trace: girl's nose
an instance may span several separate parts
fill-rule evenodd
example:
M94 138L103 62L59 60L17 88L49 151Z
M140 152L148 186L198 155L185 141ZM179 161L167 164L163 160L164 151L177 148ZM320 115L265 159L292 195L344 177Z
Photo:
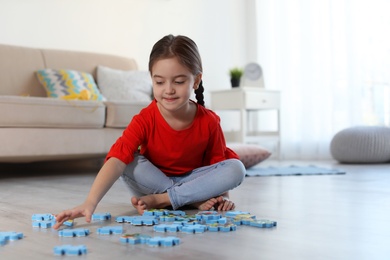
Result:
M174 94L175 92L175 90L172 83L167 83L166 92L169 94Z

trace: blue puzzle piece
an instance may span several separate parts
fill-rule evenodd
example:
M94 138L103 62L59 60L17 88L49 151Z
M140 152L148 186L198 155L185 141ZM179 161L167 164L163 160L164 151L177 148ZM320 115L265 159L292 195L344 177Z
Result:
M159 219L160 221L165 222L172 222L181 218L182 217L178 217L177 215L170 214L168 215L160 216Z
M160 224L155 226L154 227L154 231L159 232L177 232L182 230L183 226L184 225L178 224Z
M24 233L11 231L9 232L0 232L0 237L4 237L6 240L10 240L13 241L22 239L24 237L23 234Z
M123 227L121 226L105 226L107 227L102 227L97 229L97 234L105 235L116 234L122 234L123 232Z
M170 210L172 211L168 211L168 213L176 216L182 216L182 217L186 216L186 213L184 211L178 210Z
M262 228L271 228L276 226L278 224L274 221L266 220L254 220L249 223L250 227L251 226Z
M54 220L46 220L42 221L33 221L32 224L33 227L42 228L50 228L57 222Z
M133 225L154 225L158 224L158 219L154 216L134 216L131 220L130 224L131 223Z
M152 236L140 234L136 233L137 234L126 234L120 237L120 242L125 243L134 244L132 245L139 244L146 244L147 242L151 237Z
M96 213L92 215L92 220L102 220L102 221L106 220L110 220L111 218L111 214L107 212L108 213Z
M183 232L191 234L198 233L202 233L206 231L207 230L207 226L199 224L194 224L196 225L189 225L183 226L182 231Z
M168 210L162 209L151 209L149 210L144 210L143 216L159 216L168 215Z
M59 236L66 237L83 237L89 235L90 233L89 229L77 228L79 229L65 229L61 230L58 232Z
M87 253L87 249L85 245L79 245L75 246L71 245L60 245L62 246L58 246L54 247L54 254L57 255L83 255Z
M240 215L236 215L232 220L233 223L237 225L249 225L250 223L250 222L254 221L256 217L253 215L247 214L244 214Z
M32 221L48 221L55 220L55 216L54 215L49 213L44 213L46 214L33 214L32 217Z
M180 239L176 237L151 237L147 242L148 245L151 246L162 246L167 247L177 245L180 243Z
M11 231L13 232L0 232L0 245L5 245L9 240L11 241L18 240L23 238L23 233L19 232L15 232Z
M120 223L124 223L124 222L128 223L132 223L131 222L134 216L120 216L116 217L116 222Z
M250 213L249 212L239 211L227 211L225 214L226 217L236 217L238 215L250 215Z
M225 224L227 223L227 219L226 217L222 217L218 219L212 219L204 221L207 223L205 224L215 224L213 223L221 224Z
M236 225L232 224L227 224L221 225L216 223L208 226L208 230L212 232L219 232L217 231L225 232L236 231Z
M200 211L195 215L197 220L199 221L216 220L222 217L223 216L216 211Z

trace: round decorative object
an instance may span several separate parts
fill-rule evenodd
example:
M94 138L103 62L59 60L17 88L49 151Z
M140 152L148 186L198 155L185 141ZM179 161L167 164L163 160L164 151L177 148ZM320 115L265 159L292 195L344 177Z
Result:
M254 81L255 81L259 80L262 76L262 70L259 64L255 63L250 63L246 65L244 69L244 77L249 80Z
M344 163L383 163L390 162L390 127L374 126L359 126L345 129L336 134L331 141L330 148L331 154L335 160Z

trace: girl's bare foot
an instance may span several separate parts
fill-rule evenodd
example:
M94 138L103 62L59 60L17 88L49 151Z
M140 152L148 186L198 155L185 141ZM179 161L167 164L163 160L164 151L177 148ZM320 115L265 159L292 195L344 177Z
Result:
M191 204L191 206L192 206L198 209L203 211L207 211L213 209L218 202L217 198L211 198L211 199L204 201Z
M131 202L133 206L137 210L140 215L142 215L144 211L148 209L159 208L166 208L166 207L171 205L168 194L166 193L162 193L164 194L153 194L140 197L141 198L133 197L131 198Z

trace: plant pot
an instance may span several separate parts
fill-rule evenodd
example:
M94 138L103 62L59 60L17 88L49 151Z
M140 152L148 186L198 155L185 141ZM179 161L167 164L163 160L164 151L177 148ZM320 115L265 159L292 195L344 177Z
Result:
M234 87L239 87L240 83L240 79L236 79L235 78L231 79L231 86Z

